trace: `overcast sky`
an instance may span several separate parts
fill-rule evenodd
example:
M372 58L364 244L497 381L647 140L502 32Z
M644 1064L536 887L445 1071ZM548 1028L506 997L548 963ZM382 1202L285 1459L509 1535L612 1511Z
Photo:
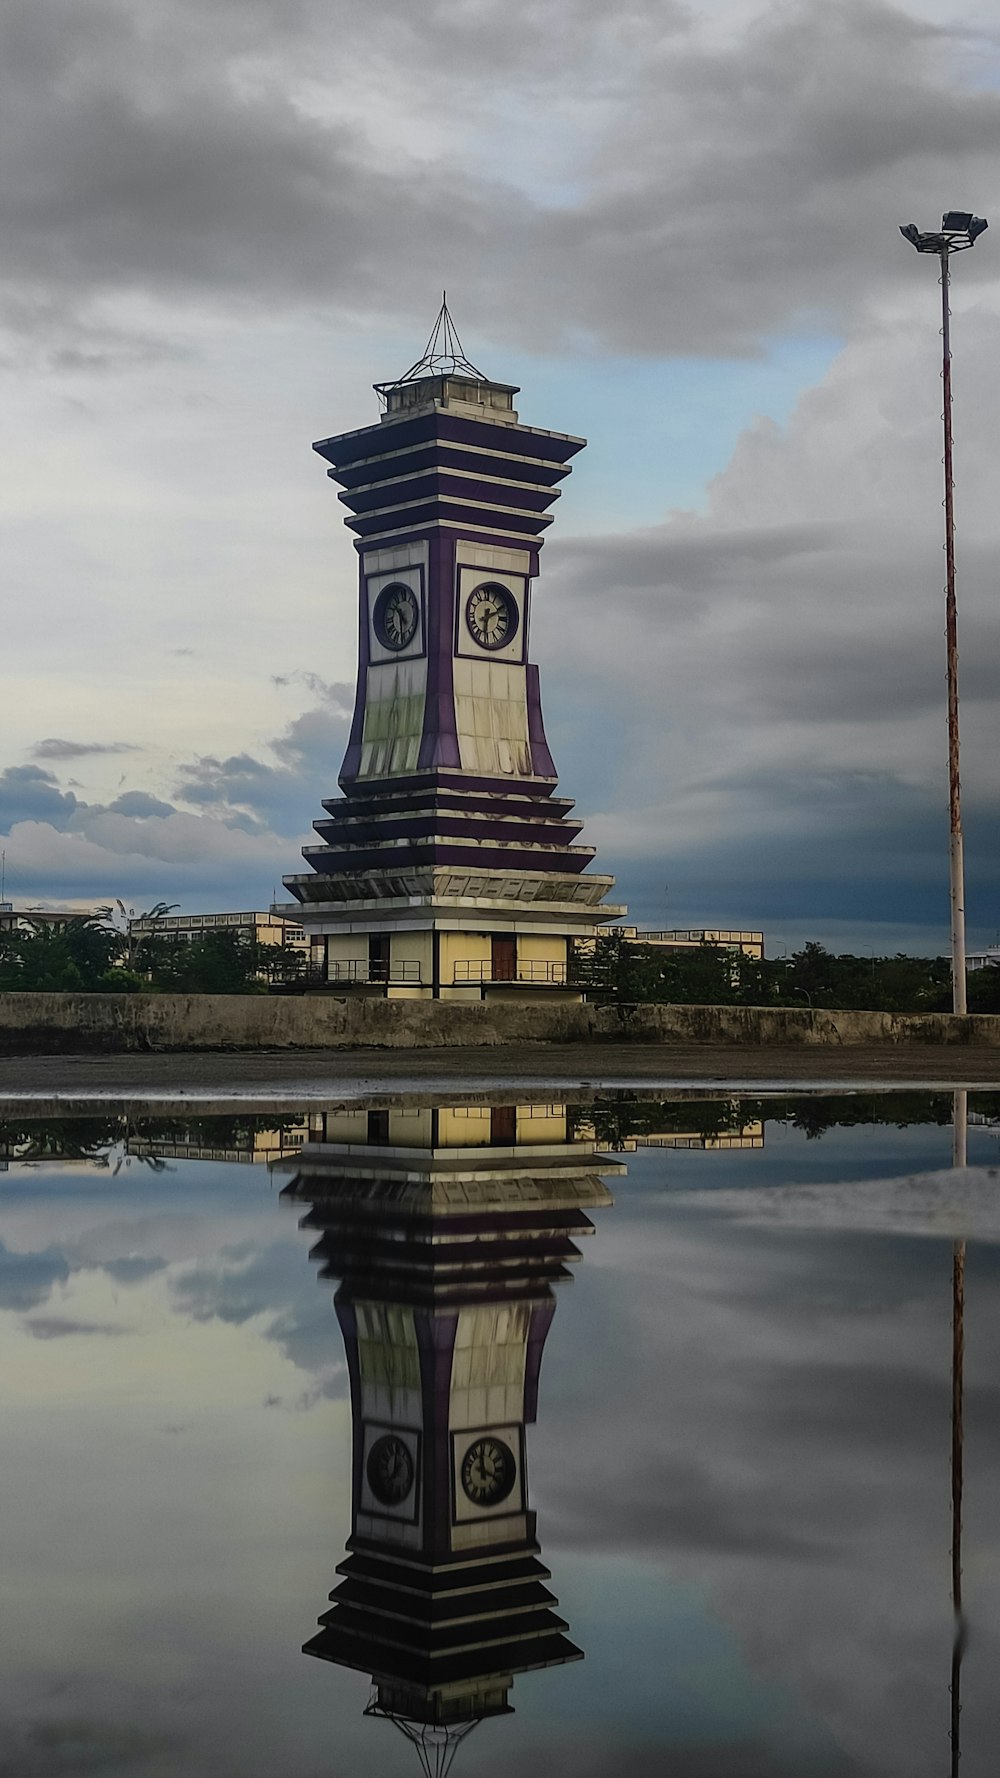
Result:
M899 239L899 222L933 226L945 206L991 214L1000 146L1000 28L989 0L786 0L620 0L219 0L8 0L0 28L0 340L5 694L0 701L0 833L15 901L175 900L187 908L266 905L337 783L355 675L354 551L310 441L377 418L371 382L400 373L421 349L445 285L467 352L489 375L519 383L527 422L587 436L543 555L533 640L560 779L640 923L763 925L774 947L813 935L845 948L947 948L947 866L936 268ZM996 414L1000 401L1000 240L992 231L956 267L954 326L964 763L971 936L991 940L999 924Z

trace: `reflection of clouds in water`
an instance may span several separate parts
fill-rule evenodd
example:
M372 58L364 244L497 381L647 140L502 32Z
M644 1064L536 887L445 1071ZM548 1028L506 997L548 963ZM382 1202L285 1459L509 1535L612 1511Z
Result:
M13 1251L0 1241L0 1308L25 1311L40 1305L50 1297L56 1286L67 1284L73 1274L85 1271L102 1271L120 1285L138 1284L165 1267L165 1260L128 1254L116 1259L97 1260L81 1255L78 1249L50 1247L36 1252ZM81 1324L77 1331L90 1331Z
M90 1718L52 1717L0 1725L0 1778L75 1778L76 1774L135 1773L136 1777L164 1773L168 1769L163 1760L170 1758L170 1767L182 1744L178 1738L154 1732L134 1724L95 1720Z
M668 1748L663 1742L631 1737L626 1723L620 1735L602 1745L600 1740L570 1741L546 1748L544 1762L533 1762L530 1756L519 1764L519 1778L620 1778L621 1772L676 1774L676 1778L803 1778L802 1756L798 1748L786 1751L769 1746L764 1737L742 1740L671 1741ZM862 1770L836 1749L825 1756L809 1749L808 1778L852 1778ZM670 1762L651 1767L650 1758Z
M1000 1168L972 1167L891 1179L792 1185L707 1194L674 1194L673 1203L680 1208L698 1205L740 1221L789 1228L913 1235L1000 1242Z
M53 1247L38 1252L24 1253L10 1250L0 1242L0 1307L17 1310L28 1310L45 1301L56 1284L67 1282L72 1268L63 1252Z
M332 1291L315 1290L315 1281L305 1267L302 1246L288 1240L261 1247L245 1243L221 1249L218 1264L203 1264L172 1279L172 1297L177 1308L199 1322L218 1320L237 1326L265 1316L264 1336L274 1341L293 1365L314 1374L314 1386L293 1402L282 1400L281 1406L307 1407L322 1396L336 1398L346 1394L347 1378L332 1302ZM314 1291L304 1290L304 1278Z
M535 1502L548 1546L640 1550L660 1562L669 1581L692 1584L738 1640L748 1669L766 1679L781 1678L863 1771L910 1776L926 1769L925 1751L946 1733L950 1634L948 1581L951 1315L951 1245L826 1234L818 1242L778 1229L765 1231L671 1202L640 1222L610 1219L599 1230L603 1265L580 1274L570 1312L617 1323L613 1340L557 1342L548 1357L546 1408L531 1455ZM992 1371L1000 1330L994 1252L970 1253L968 1298L976 1336L969 1342L966 1417L973 1457L967 1499L967 1561L970 1577L1000 1560L990 1500L1000 1465L1000 1397ZM979 1679L989 1735L1000 1733L1000 1700L984 1668ZM559 1367L575 1370L568 1415ZM981 1582L971 1615L984 1618L988 1605ZM966 1690L976 1692L974 1632Z

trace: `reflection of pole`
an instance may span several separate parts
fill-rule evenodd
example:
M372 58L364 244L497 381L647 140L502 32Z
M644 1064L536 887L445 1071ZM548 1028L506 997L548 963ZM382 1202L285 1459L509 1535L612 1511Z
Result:
M952 1511L951 1580L954 1627L951 1668L951 1718L950 1722L951 1778L957 1778L960 1760L961 1668L964 1649L964 1630L962 1596L962 1548L964 1424L964 1305L966 1242L957 1240L953 1247L952 1290L952 1420L951 1483ZM953 1160L955 1168L967 1165L967 1091L956 1091L953 1098Z
M952 1598L954 1613L954 1630L951 1669L951 1718L950 1729L952 1778L957 1778L960 1760L961 1668L964 1649L964 1628L962 1598L962 1550L964 1327L964 1288L966 1245L964 1241L955 1242L953 1253L953 1356L952 1379Z
M964 1240L954 1244L953 1258L952 1472L952 1595L956 1616L960 1616L962 1609L962 1540L964 1364L964 1289L966 1246Z
M968 1094L967 1089L953 1092L953 1158L952 1163L954 1168L965 1168L967 1164Z
M940 252L942 300L945 548L946 552L946 655L950 836L950 885L953 1011L963 1015L967 1009L965 938L965 905L963 841L961 816L957 623L955 572L955 546L950 326L950 250L946 247Z

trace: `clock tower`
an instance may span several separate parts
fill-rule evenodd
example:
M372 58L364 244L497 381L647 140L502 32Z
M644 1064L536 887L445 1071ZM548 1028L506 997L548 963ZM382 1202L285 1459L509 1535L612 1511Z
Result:
M304 856L309 871L284 879L299 906L285 910L309 929L325 986L398 997L473 998L579 997L568 971L573 945L625 910L603 905L614 879L588 871L594 849L575 844L580 828L558 786L543 727L538 669L531 658L531 606L543 536L571 460L585 440L523 424L514 408L515 386L489 380L466 359L444 302L424 354L398 381L374 385L383 407L380 422L315 444L340 492L359 557L359 660L355 710L337 798L330 798Z

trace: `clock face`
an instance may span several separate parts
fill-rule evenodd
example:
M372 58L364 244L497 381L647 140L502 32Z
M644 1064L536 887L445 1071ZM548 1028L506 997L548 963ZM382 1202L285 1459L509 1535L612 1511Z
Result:
M373 614L373 627L377 640L386 648L397 652L407 647L416 633L419 614L416 596L410 587L402 583L393 583L381 589L376 601Z
M512 1492L516 1478L516 1464L513 1454L507 1445L489 1435L478 1438L469 1448L462 1462L460 1474L463 1489L468 1498L477 1506L493 1506L505 1500Z
M518 628L518 613L516 601L508 589L498 583L487 583L476 588L469 597L466 606L466 621L469 632L481 647L490 651L500 649L513 640Z
M412 1456L406 1444L396 1436L390 1434L378 1438L372 1446L367 1459L366 1476L372 1495L384 1506L398 1506L407 1498L413 1486L414 1468Z

